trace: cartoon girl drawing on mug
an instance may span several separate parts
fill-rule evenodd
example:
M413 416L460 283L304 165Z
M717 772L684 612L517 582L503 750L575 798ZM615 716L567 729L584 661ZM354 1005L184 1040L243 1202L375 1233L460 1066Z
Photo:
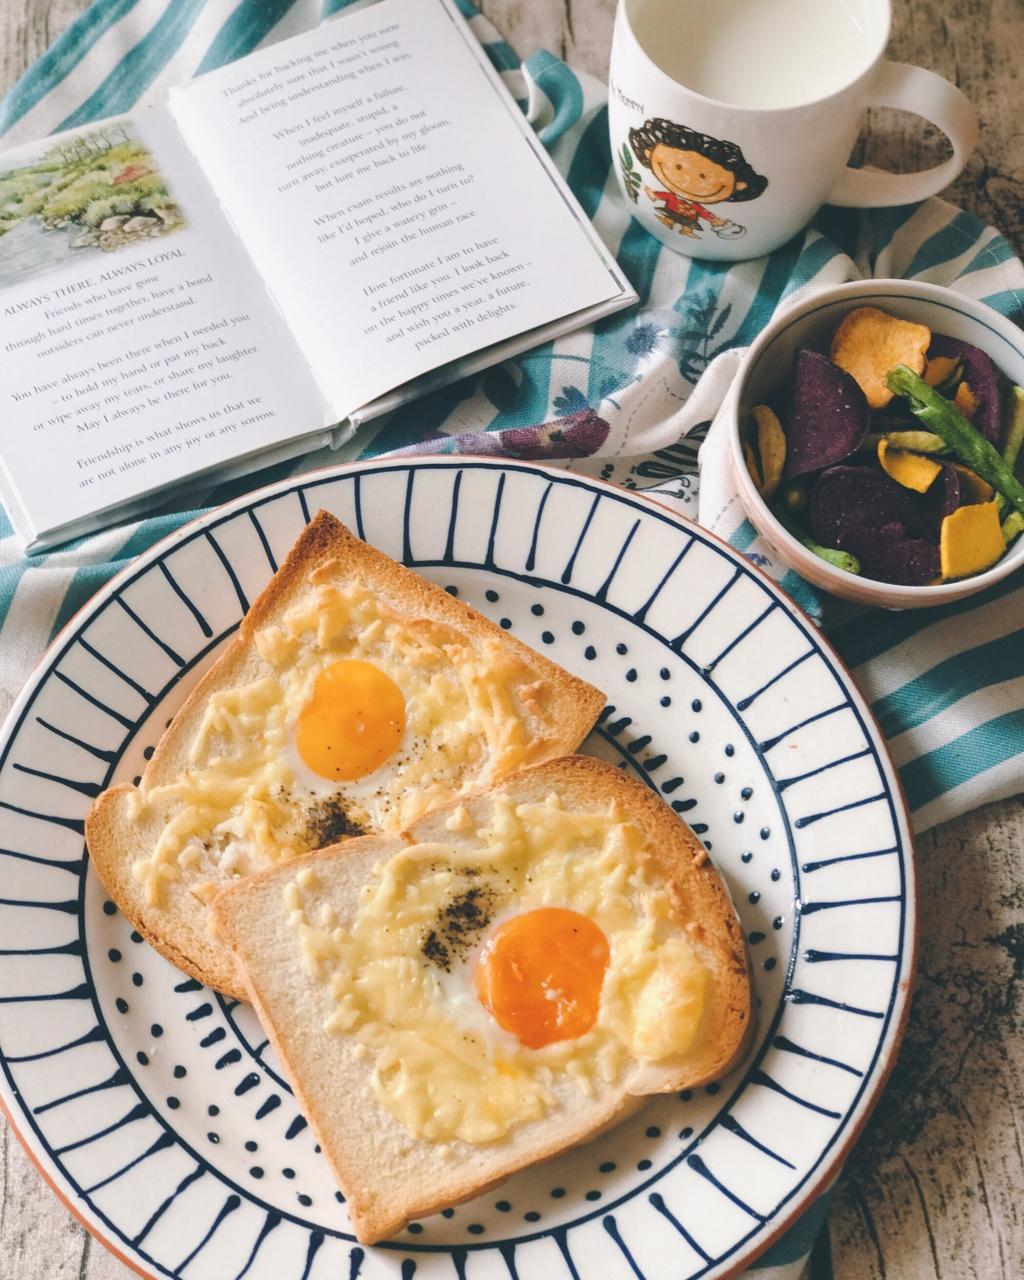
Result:
M732 238L745 234L746 228L711 211L710 206L721 203L746 201L757 198L766 188L768 180L753 169L737 145L727 140L719 140L663 118L647 119L642 128L629 130L629 143L641 165L649 169L661 185L657 190L643 184L644 193L660 207L655 215L661 223L687 237L700 238L702 221L721 238ZM641 177L625 163L629 152L623 147L622 161L627 175L627 186L635 201Z

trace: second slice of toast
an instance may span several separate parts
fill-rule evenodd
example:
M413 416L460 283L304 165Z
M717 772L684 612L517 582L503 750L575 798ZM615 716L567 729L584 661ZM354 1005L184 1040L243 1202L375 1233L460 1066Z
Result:
M656 795L607 764L572 756L527 770L417 822L403 838L364 837L253 878L220 895L213 906L217 930L235 953L245 987L343 1190L357 1237L373 1244L411 1220L479 1194L510 1174L586 1140L628 1114L644 1096L696 1086L725 1074L743 1052L752 1022L746 952L734 908L700 841ZM522 926L521 945L496 981L499 988L533 968L543 989L516 988L504 1004L487 1005L494 995L493 962L501 936ZM568 920L582 935L597 928L596 945L565 959L566 937L547 925ZM566 1020L554 1033L537 1032L536 1019L555 1007ZM598 1005L580 1021L580 1007L598 991Z

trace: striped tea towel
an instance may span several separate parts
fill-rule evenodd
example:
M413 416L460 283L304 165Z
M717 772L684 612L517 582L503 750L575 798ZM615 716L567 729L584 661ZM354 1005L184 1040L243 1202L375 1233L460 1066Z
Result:
M775 566L743 516L713 427L698 467L697 448L725 394L741 352L783 302L817 286L871 275L911 277L951 285L1018 319L1024 318L1024 269L995 230L939 201L872 213L825 209L811 229L765 259L733 265L697 263L665 250L632 221L618 196L608 151L605 88L543 53L523 65L490 25L462 0L468 20L641 296L639 308L537 349L473 379L437 391L366 429L337 454L316 453L232 485L194 493L189 511L174 509L29 559L22 557L9 524L0 511L0 713L4 712L53 635L111 574L198 512L257 485L331 462L392 452L480 452L553 461L650 493L710 526L768 569L825 626L878 715L902 775L918 831L1019 788L1024 732L1024 649L1016 633L1024 605L1024 575L1019 574L972 600L923 613L840 612L794 575ZM339 0L96 0L0 103L0 136L9 145L158 100L170 86L315 24L346 5ZM760 1274L790 1280L800 1272L825 1215L825 1196L754 1267Z

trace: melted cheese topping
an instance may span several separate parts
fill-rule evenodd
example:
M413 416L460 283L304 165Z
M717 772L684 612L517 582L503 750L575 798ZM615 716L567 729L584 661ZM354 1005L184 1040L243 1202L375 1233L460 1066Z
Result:
M224 884L307 850L306 819L311 803L328 796L361 829L397 833L427 810L480 783L532 763L544 755L547 742L529 721L530 713L542 714L549 689L497 640L487 637L477 643L449 624L400 615L389 609L362 582L331 583L337 566L326 565L310 574L307 599L254 636L261 674L249 683L212 694L190 750L187 766L173 782L134 796L134 821L157 815L163 827L151 855L133 865L134 876L145 884L148 902L159 905L165 883L185 881L195 896L206 902ZM322 671L340 658L370 662L397 684L405 700L407 720L396 754L370 775L350 783L327 782L305 766L295 746L295 727Z
M592 813L568 812L553 795L545 803L516 805L497 798L490 827L478 833L483 845L470 853L444 844L414 844L382 865L363 890L355 918L342 922L317 896L315 878L296 878L285 887L285 900L306 970L337 1002L324 1027L329 1034L349 1036L372 1053L372 1086L382 1106L414 1136L437 1144L455 1139L474 1144L499 1141L518 1125L541 1118L558 1105L558 1087L568 1082L589 1096L616 1081L630 1063L655 1063L688 1052L698 1034L708 976L679 925L671 919L665 890L648 880L644 835L612 808ZM540 907L567 906L591 920L606 937L611 951L595 1024L581 1036L529 1049L498 1027L476 997L472 967L489 931L484 929L452 968L431 963L425 940L451 903L466 894L468 884L491 909L491 923ZM458 830L469 816L459 807L447 824Z

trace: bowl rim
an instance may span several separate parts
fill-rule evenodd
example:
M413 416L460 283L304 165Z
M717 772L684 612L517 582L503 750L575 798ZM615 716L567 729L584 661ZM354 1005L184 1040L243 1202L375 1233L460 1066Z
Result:
M906 607L909 597L917 606L936 606L960 600L1002 580L1024 564L1024 535L996 564L978 574L948 582L921 586L887 583L841 570L807 550L778 520L751 481L741 449L741 410L749 380L768 347L790 326L818 309L843 301L883 302L893 298L913 298L955 311L1006 341L1024 359L1024 332L1007 317L975 297L931 282L892 278L872 278L825 286L782 306L749 347L738 369L728 405L729 451L742 504L756 527L762 521L771 529L771 541L785 550L782 557L794 570L820 586L822 579L833 585L822 588L848 599L854 598L863 603L870 596L882 607ZM754 519L750 507L757 509L759 519Z

